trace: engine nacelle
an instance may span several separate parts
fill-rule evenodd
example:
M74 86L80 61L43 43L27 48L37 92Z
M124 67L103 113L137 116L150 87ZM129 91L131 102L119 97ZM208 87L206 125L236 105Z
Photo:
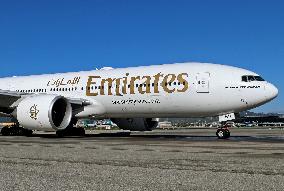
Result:
M61 96L53 95L36 95L27 97L20 102L17 107L13 114L18 121L20 125L28 129L35 130L61 130L66 128L70 124L72 116L72 109L71 105L68 100Z
M120 129L134 131L150 131L154 129L158 126L158 119L154 118L123 118L121 119L111 119Z

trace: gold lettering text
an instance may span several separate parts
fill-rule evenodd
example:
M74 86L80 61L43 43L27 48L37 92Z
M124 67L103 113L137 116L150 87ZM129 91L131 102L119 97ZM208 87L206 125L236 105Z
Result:
M171 85L176 79L176 75L174 74L169 74L165 76L162 82L162 86L165 92L170 93L176 92L175 91L176 89L175 88L171 89L169 88Z
M176 90L179 92L183 92L187 91L189 87L189 83L188 82L185 78L189 76L188 75L187 73L182 73L178 75L177 78L178 82L182 85L183 85L183 88L181 89Z
M151 93L150 88L151 81L151 77L149 76L143 76L142 79L146 79L138 88L138 90L140 94ZM144 89L146 90L143 90Z
M86 96L96 96L99 94L96 92L91 92L91 85L95 84L97 83L92 80L95 79L99 79L102 77L98 76L89 76L86 89Z
M163 77L163 73L162 75L161 72L153 76L155 78L154 83L154 93L159 93L159 83L160 77Z
M138 77L131 77L130 84L130 94L135 94L135 82L136 80L140 80L140 76L136 76Z

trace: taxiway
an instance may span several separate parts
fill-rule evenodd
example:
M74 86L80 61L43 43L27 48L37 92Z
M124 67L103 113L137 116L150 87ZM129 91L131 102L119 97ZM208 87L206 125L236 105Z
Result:
M284 130L278 129L232 129L232 137L228 140L218 140L215 136L215 129L188 129L186 130L158 130L146 133L131 133L116 131L101 131L87 132L87 137L75 137L57 138L53 133L39 133L31 137L8 137L0 136L0 190L97 190L164 190L253 190L284 190Z

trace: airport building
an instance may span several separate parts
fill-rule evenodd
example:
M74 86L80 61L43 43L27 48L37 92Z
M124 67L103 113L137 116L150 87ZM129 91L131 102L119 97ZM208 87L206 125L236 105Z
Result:
M284 117L282 116L248 116L246 117L242 117L238 119L237 119L233 122L240 124L244 124L256 126L280 126L280 127L284 126Z

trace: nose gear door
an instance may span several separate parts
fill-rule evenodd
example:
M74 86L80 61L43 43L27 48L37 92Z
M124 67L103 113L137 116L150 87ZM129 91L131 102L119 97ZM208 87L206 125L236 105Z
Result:
M210 81L209 83L210 77L210 73L208 72L201 72L203 73L199 72L201 73L197 73L196 78L197 83L196 88L197 93L207 93L211 92L209 90Z

